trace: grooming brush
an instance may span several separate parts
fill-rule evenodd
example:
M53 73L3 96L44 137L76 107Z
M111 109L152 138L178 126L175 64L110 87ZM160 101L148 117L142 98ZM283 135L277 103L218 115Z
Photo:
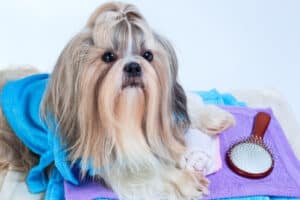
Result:
M256 179L265 177L269 175L272 171L274 166L274 161L273 156L271 152L264 142L263 139L271 119L270 115L264 112L260 112L256 114L254 121L252 132L250 137L235 144L231 146L227 152L226 159L227 162L232 171L233 171L239 175L244 177Z

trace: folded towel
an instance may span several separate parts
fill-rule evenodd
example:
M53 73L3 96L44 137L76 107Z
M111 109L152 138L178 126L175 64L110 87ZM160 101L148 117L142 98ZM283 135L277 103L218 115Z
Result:
M222 160L225 164L225 158L226 152L231 145L242 138L250 136L254 116L255 116L258 111L263 111L268 112L271 116L271 121L266 133L264 140L271 150L273 152L275 163L273 171L270 175L264 178L255 180L241 177L230 170L227 165L224 164L222 169L219 172L209 176L210 183L210 195L206 199L247 196L260 195L276 196L295 197L300 197L300 165L291 148L278 122L270 109L255 109L236 107L222 107L226 110L230 112L235 116L236 122L236 126L227 130L220 135Z
M207 176L208 175L215 173L221 169L222 165L221 157L220 152L220 147L219 136L215 135L216 136L211 136L205 133L204 133L197 129L189 129L185 134L185 139L187 146L187 151L183 157L187 161L185 166L187 169L201 171L203 175Z

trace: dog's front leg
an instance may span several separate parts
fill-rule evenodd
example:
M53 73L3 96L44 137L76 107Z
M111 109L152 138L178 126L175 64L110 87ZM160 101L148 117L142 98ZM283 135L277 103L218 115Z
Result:
M228 112L216 106L212 105L204 105L203 101L202 100L198 95L191 93L187 93L187 102L188 112L191 122L191 128L195 128L200 130L208 134L213 135L220 133L227 129L235 124L235 120L233 116Z

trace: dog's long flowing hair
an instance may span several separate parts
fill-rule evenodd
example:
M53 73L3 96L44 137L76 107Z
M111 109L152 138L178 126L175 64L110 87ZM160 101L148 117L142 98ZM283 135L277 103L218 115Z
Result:
M69 158L73 164L80 159L83 176L91 166L96 176L98 175L120 195L125 199L132 198L133 188L139 188L141 193L149 194L154 187L169 199L170 194L163 194L163 188L186 187L177 185L196 181L191 173L180 168L179 161L185 150L185 146L183 134L190 124L186 106L186 95L177 80L178 66L174 49L166 39L152 31L139 11L133 5L118 3L108 3L97 9L90 18L84 29L73 38L65 48L59 58L51 77L42 105L42 114L47 122L49 114L53 115L57 123L56 129L63 143L67 147ZM128 60L133 60L141 65L143 72L141 87L123 87L125 81L123 69ZM102 62L101 56L108 51L115 52L117 59L111 63ZM150 63L142 57L142 53L149 48L153 54L153 59ZM182 198L190 192L178 189L180 194L173 194L176 200L180 195ZM153 184L146 193L147 187L138 184ZM173 192L170 188L164 192ZM154 181L147 183L147 179Z

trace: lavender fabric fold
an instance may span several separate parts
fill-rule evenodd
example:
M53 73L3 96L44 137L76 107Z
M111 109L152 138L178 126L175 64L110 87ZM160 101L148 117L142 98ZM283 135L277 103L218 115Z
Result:
M234 197L249 196L262 195L271 196L294 197L300 197L300 163L295 156L279 123L270 109L256 109L236 107L222 107L226 110L230 112L235 116L236 124L237 125L227 130L220 135L221 149L222 162L225 162L226 152L231 145L244 138L250 136L254 117L259 111L263 111L268 112L271 116L271 121L264 138L264 141L271 150L273 154L275 163L273 171L270 175L264 178L255 180L241 177L231 171L225 163L222 168L219 172L208 177L210 180L210 195L205 199L210 199Z
M212 199L225 198L262 195L271 196L294 197L300 197L300 164L293 152L278 122L270 109L254 109L243 107L233 107L227 106L223 108L233 114L236 120L236 125L222 133L220 136L220 140L222 161L224 164L222 169L218 172L208 177L210 181L210 195L204 198L207 199ZM241 177L232 172L225 163L225 158L226 152L231 145L240 140L249 136L252 128L253 119L258 111L263 111L268 112L271 116L271 121L264 140L274 154L275 165L272 173L268 176L262 179L254 180ZM75 186L65 181L65 190L66 200L75 200L100 199L117 199L117 196L112 192L98 183L87 181L78 186Z

